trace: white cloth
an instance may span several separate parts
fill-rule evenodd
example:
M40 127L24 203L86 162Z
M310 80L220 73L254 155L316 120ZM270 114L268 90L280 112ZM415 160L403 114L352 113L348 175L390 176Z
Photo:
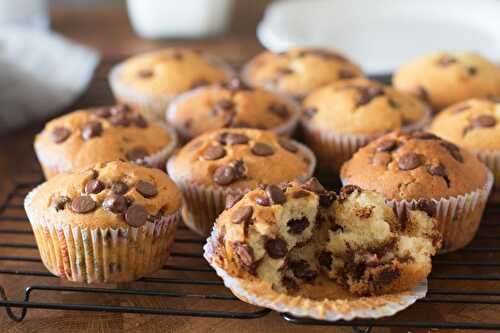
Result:
M46 118L52 114L68 106L85 91L92 77L99 60L99 54L94 50L74 43L53 32L19 28L8 28L4 26L0 30L0 134L39 119Z

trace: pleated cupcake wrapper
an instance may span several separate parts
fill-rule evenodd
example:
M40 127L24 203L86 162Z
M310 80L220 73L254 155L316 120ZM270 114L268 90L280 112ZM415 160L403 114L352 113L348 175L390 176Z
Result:
M343 163L349 160L358 150L379 137L384 134L359 134L339 133L331 131L323 130L319 127L313 125L304 119L302 123L305 141L317 155L319 170L338 173ZM429 109L425 107L425 115L421 120L414 124L403 127L402 129L408 131L419 130L423 129L430 123L431 117L431 113Z
M439 229L443 237L443 243L439 253L445 253L454 251L464 247L473 239L479 227L485 206L493 184L493 174L487 169L487 179L485 185L480 189L461 195L443 198L432 199L436 207L436 218L439 224ZM397 200L393 199L386 202L394 208L397 216L401 216L406 210L415 208L418 204L418 200ZM349 184L341 179L343 185Z
M117 101L137 107L146 118L153 121L161 122L165 122L165 111L175 95L169 94L164 94L156 96L141 91L119 81L120 73L124 65L123 63L114 66L110 72L108 78L113 95ZM229 78L236 76L234 70L227 64L218 58L205 54L204 57L212 64L224 70Z
M217 217L225 208L226 197L230 194L236 195L239 194L244 194L254 189L252 188L241 188L237 189L229 187L227 188L197 184L185 180L181 177L177 177L173 166L174 156L167 162L167 170L169 175L179 187L183 194L184 202L182 212L183 221L191 229L201 235L208 236ZM300 148L298 149L310 160L309 169L303 176L306 180L313 175L316 164L316 159L313 153L305 146L297 142L294 143Z
M284 123L279 126L275 128L270 128L269 130L279 135L286 136L291 136L296 128L300 117L302 113L300 105L296 101L285 96L280 94L276 94L287 101L292 106L293 110L293 114ZM174 98L169 105L165 114L165 118L168 123L174 124L175 116L178 109L178 104L191 97L201 93L207 87L200 87L184 93ZM176 129L182 141L188 141L193 138L184 128L179 126Z
M393 315L415 303L419 299L424 298L427 292L427 280L420 282L416 287L409 291L377 296L359 297L348 299L327 299L319 300L300 295L294 296L275 291L270 284L264 281L250 281L233 276L217 264L221 262L216 259L217 255L214 250L216 246L218 236L215 227L204 248L204 255L206 259L224 281L225 286L231 290L233 294L241 300L251 304L272 309L279 312L285 312L300 317L307 317L320 320L334 321L343 320L351 320L358 318L374 319Z
M494 179L494 183L492 191L492 195L490 197L490 201L498 203L500 200L500 151L482 151L478 150L474 151L479 160L480 160L490 169L493 174Z

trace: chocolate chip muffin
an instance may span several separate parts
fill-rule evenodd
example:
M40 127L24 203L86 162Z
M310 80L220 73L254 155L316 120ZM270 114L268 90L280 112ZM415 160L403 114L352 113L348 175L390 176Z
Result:
M402 128L410 130L422 128L430 122L430 112L426 106L417 99L409 95L395 90L380 83L362 78L339 81L313 91L303 102L305 112L302 121L305 141L315 153L322 171L330 173L338 173L342 164L346 161L360 148L379 136L391 130Z
M227 82L234 74L233 70L221 60L213 56L197 51L184 48L168 48L134 56L115 66L110 73L109 80L115 98L120 102L138 106L146 118L158 121L164 121L164 113L170 101L175 96L199 86L220 82Z
M228 85L215 85L198 88L180 95L172 101L166 115L167 121L175 127L182 138L188 140L203 133L222 128L234 127L268 129L282 135L291 135L295 128L301 112L300 107L293 101L287 98L258 88L254 89L246 86L233 79Z
M444 236L443 251L452 251L464 247L472 240L478 228L493 181L491 173L474 155L450 142L441 139L433 134L424 132L416 132L409 134L398 131L386 135L372 142L354 154L353 158L344 164L341 171L341 179L344 184L352 184L367 189L377 191L386 197L395 208L399 216L406 214L407 208L418 206L422 200L431 201L436 208L436 216L440 223L440 229Z
M167 125L148 122L136 111L126 105L118 105L109 107L100 107L83 110L79 110L55 119L47 123L43 131L36 136L34 144L35 151L47 180L59 173L71 171L75 169L100 162L119 160L131 161L140 164L163 169L166 161L177 145L176 131Z
M115 161L106 163L101 163L56 176L34 189L25 199L25 208L34 232L42 261L49 271L58 276L71 281L90 283L98 282L115 283L132 281L159 269L168 259L177 224L180 219L180 210L182 199L179 189L167 175L161 170L139 166L132 163Z
M312 178L304 183L293 182L279 186L271 185L251 191L219 216L205 248L205 257L216 270L236 279L225 280L225 284L238 296L252 303L278 309L289 300L296 304L305 298L303 314L308 316L315 301L328 299L332 304L321 304L317 312L324 312L337 301L347 308L362 296L379 295L411 290L431 272L431 258L440 246L441 237L437 227L437 221L421 210L409 210L404 220L398 218L381 195L352 186L343 187L339 196L324 189L316 179ZM339 285L345 290L331 295L326 292ZM323 290L314 297L310 291L315 289ZM267 302L263 304L254 301L265 298Z
M285 52L277 53L266 51L258 55L249 61L244 67L241 75L243 79L249 86L260 87L284 94L293 98L302 99L313 90L338 80L359 77L363 76L361 68L339 53L330 49L308 48L294 48Z
M477 98L500 95L500 67L479 55L472 52L441 52L419 57L401 66L394 75L393 82L395 88L415 95L431 105L436 112L456 103L472 98Z
M167 167L169 174L182 190L184 197L183 220L191 229L203 235L208 235L217 216L224 209L227 197L237 198L246 192L262 184L276 184L300 177L306 179L312 175L315 167L315 157L308 148L292 140L280 137L272 132L254 129L221 129L196 137L179 150L168 162Z
M475 153L479 159L489 167L495 178L495 183L494 190L490 199L496 202L500 202L500 196L497 191L500 186L500 127L498 123L500 122L500 99L473 99L450 106L437 115L433 121L430 130L437 135Z

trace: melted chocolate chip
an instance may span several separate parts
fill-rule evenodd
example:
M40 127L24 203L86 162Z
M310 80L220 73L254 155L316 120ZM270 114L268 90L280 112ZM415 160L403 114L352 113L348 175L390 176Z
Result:
M331 269L332 263L333 262L332 253L328 251L322 251L319 256L318 259L319 264L329 270Z
M226 196L225 207L225 209L227 209L231 208L238 202L243 198L243 195L239 193L235 194L236 193L231 193Z
M67 140L71 134L70 130L65 127L61 126L54 128L51 133L51 137L52 141L58 144L63 142Z
M84 188L84 193L89 194L96 194L100 192L105 188L104 184L100 181L96 179L91 179L91 180L87 182Z
M234 170L236 178L236 180L245 178L245 174L246 172L243 160L239 159L234 161L229 164Z
M264 206L266 207L271 205L271 202L268 197L257 197L255 200L257 205Z
M273 149L270 145L263 143L257 142L251 147L251 151L254 155L259 156L269 156L274 154L274 150Z
M247 270L253 274L255 273L254 270L255 269L254 262L253 249L245 243L237 242L233 244L234 251L240 262Z
M398 144L398 142L394 139L386 139L379 144L376 149L377 152L388 152L392 151L397 148Z
M439 140L441 139L437 136L431 133L419 131L420 132L415 132L411 134L411 137L415 139L422 140Z
M310 223L308 219L305 217L303 217L299 219L292 219L287 222L288 232L288 233L295 234L300 234L308 227Z
M284 138L279 138L278 142L282 148L292 153L296 153L298 150L298 146L291 141L291 140Z
M276 238L274 239L267 239L265 242L264 247L266 251L270 258L277 259L285 257L288 251L286 241L280 238Z
M436 217L437 209L436 205L432 200L426 199L419 199L417 202L416 210L417 209L425 212L431 217Z
M442 141L441 144L441 146L445 148L452 156L454 159L462 163L464 162L463 157L460 152L459 147L454 144L450 142L446 141Z
M307 282L313 282L317 275L317 272L314 271L310 269L310 265L304 260L300 260L296 261L289 262L289 266L295 276L296 277Z
M151 198L157 195L158 193L156 186L153 183L141 180L140 179L136 185L136 189L140 194L146 198Z
M285 106L287 105L278 105L274 104L270 106L268 110L272 113L283 119L287 119L289 116L289 112L287 107Z
M127 160L132 161L142 160L143 159L149 155L147 151L144 147L135 147L128 151L125 156Z
M446 168L443 164L439 163L438 165L428 165L427 168L428 173L434 176L444 177L447 176L447 172Z
M66 206L67 203L70 202L70 198L66 196L59 196L59 197L53 200L51 206L52 207L57 211L63 210Z
M126 193L128 191L128 187L124 182L120 181L116 181L111 183L111 190L113 193L122 195Z
M481 115L477 117L472 121L472 126L479 128L485 128L494 127L496 124L496 118L490 115Z
M296 283L294 279L286 276L283 276L281 281L284 287L289 291L297 291L299 288L298 284Z
M126 127L130 126L130 121L126 115L124 114L117 114L110 117L109 120L113 125L118 126Z
M379 87L367 87L369 88L365 88L359 89L359 95L356 107L359 107L365 105L369 103L375 98L384 94L384 92L383 88Z
M465 69L467 69L467 73L471 76L472 76L476 75L478 71L477 67L473 66L469 66Z
M243 207L239 207L235 212L234 211L231 217L231 222L237 224L239 224L249 222L252 216L253 212L253 208L250 206L241 206Z
M310 194L310 192L303 190L299 190L297 191L292 193L292 197L297 199L300 198L308 197Z
M82 138L86 141L94 137L100 136L102 133L102 124L98 121L88 121L84 126L82 130Z
M141 205L137 204L133 204L126 210L125 215L125 219L126 223L133 227L139 227L145 224L147 220L148 214L148 213L145 207Z
M112 194L106 198L103 202L103 207L111 212L119 214L124 212L127 208L127 204L126 199L122 195Z
M91 212L96 209L96 202L89 196L83 195L74 199L71 203L71 209L75 212L81 214L83 214Z
M218 140L221 144L225 145L229 145L246 144L250 141L247 135L236 133L221 133L218 138Z
M333 202L337 199L337 196L335 192L328 191L320 194L319 195L319 203L321 207L325 208L329 208Z
M355 185L345 185L347 186L343 186L340 190L340 194L342 198L345 198L351 194L355 192L360 192L362 191L361 188Z
M397 162L400 170L407 171L415 169L419 167L423 163L421 155L414 153L407 153L399 158Z
M92 111L93 114L101 118L109 118L111 115L110 109L107 107L100 107L102 108L97 108L93 110Z
M312 192L317 193L321 193L325 191L327 191L326 190L317 179L318 178L312 177L311 178L301 185L301 187Z
M142 128L147 128L148 124L144 117L142 115L138 114L136 116L132 118L132 121L137 127Z
M274 185L268 185L265 191L272 204L276 205L280 205L285 203L287 199L286 198L285 194L283 192L278 186Z
M226 151L222 146L218 145L213 145L215 146L210 146L204 150L203 154L202 155L203 159L208 160L217 160L224 157L226 155Z

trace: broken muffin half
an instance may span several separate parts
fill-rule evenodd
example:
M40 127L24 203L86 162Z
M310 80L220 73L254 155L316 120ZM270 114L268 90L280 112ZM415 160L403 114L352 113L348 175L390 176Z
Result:
M365 296L385 294L412 289L431 272L431 258L440 247L441 240L436 221L432 216L432 202L422 202L418 210L412 210L398 219L390 206L386 204L384 198L372 191L366 191L354 186L345 186L338 194L326 190L314 177L304 183L291 182L286 184L262 186L248 193L238 201L232 198L228 208L219 217L214 227L214 239L210 240L209 262L222 268L232 276L244 279L265 281L277 292L294 295L320 278L340 285L352 294Z

